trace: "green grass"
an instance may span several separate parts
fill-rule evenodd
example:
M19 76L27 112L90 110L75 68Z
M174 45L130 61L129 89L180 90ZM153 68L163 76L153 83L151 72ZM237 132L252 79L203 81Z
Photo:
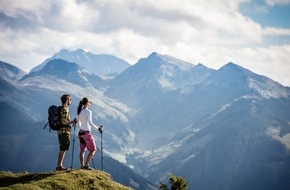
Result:
M74 170L62 171L58 171L47 173L30 174L28 173L13 173L4 171L0 171L0 189L38 190L45 189L59 189L64 190L79 189L102 190L130 190L131 188L122 185L114 181L112 181L110 175L104 172L97 170L91 170L72 169Z

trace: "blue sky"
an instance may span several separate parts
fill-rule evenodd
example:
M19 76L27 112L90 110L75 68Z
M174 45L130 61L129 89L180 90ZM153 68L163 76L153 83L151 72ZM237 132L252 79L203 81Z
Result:
M249 1L241 4L239 8L240 12L244 15L251 18L254 21L260 24L264 28L268 27L281 28L290 29L290 1L285 1L285 3L280 3L272 5L267 4L267 2L263 0L257 0L255 1ZM290 44L290 39L289 35L284 35L286 36L275 36L269 37L263 41L265 42L263 43L270 45L285 45Z
M139 0L124 0L120 1L110 0L36 0L0 0L0 60L7 62L27 71L40 64L46 59L62 49L76 49L81 48L96 54L112 54L134 64L141 58L146 57L153 52L165 54L196 64L201 63L208 67L217 69L229 62L233 62L246 68L258 74L264 75L275 80L286 86L290 86L290 5L290 0L193 0Z
M252 1L244 3L240 6L240 10L242 14L248 16L256 22L261 24L262 27L269 27L286 28L290 28L290 4L281 4L269 5L264 1L260 0L258 1Z

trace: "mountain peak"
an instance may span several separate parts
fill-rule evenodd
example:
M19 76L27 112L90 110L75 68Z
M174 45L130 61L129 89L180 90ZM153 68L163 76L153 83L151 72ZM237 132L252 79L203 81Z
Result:
M244 68L232 62L230 62L226 64L219 69L221 70L244 70Z
M60 59L75 63L85 68L89 71L99 76L103 76L114 73L120 73L126 69L130 66L129 63L119 58L112 55L100 54L102 55L93 54L82 49L71 50L63 49L51 57L47 59L40 65L32 69L31 72L34 72L39 70L45 66L48 62L54 59Z
M48 61L40 70L33 72L28 75L27 75L22 79L26 78L38 76L48 75L51 76L61 77L61 78L69 74L75 73L79 73L84 71L86 72L88 71L86 71L75 63L69 62L65 60L59 59L55 59Z
M183 70L187 70L192 68L196 65L193 64L180 59L175 58L171 56L165 54L161 54L156 52L152 52L147 58L144 59L148 60L145 62L156 64L162 64L173 65L177 66L181 69ZM142 60L144 60L143 58Z
M42 70L42 71L47 72L49 72L49 74L57 73L60 72L60 74L72 71L77 71L81 69L82 68L75 63L69 62L65 60L59 59L55 59L50 61L49 61Z
M147 57L156 56L161 56L161 54L157 52L153 52Z
M61 49L58 53L54 54L59 56L61 55L74 54L83 54L88 53L82 49L78 48L80 49L71 50L67 49Z
M285 97L289 96L289 90L277 82L273 81L273 80L261 75L256 74L251 71L231 62L229 62L229 63L220 68L212 81L214 84L215 82L221 80L220 84L224 85L227 84L231 84L231 87L235 86L239 86L243 88L240 89L247 89L250 91L254 91L256 96L259 96L266 99L273 98L278 98Z
M90 73L83 67L82 67L75 63L60 59L54 59L50 61L44 66L44 67L37 71L31 73L22 78L21 81L29 80L29 78L33 78L41 76L41 77L46 76L52 77L65 80L65 81L82 86L93 86L98 87L99 84L101 84L102 80L96 75Z
M238 77L250 77L255 74L250 71L251 70L246 69L243 67L232 62L230 62L226 64L219 69L218 68L218 73L220 73L222 75L226 74L226 76L229 76L237 78Z
M8 63L0 61L0 78L8 81L13 81L18 80L24 76L25 74L26 73L22 70Z

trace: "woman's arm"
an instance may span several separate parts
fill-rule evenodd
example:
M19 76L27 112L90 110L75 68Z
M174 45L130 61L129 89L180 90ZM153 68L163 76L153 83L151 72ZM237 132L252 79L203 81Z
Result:
M89 111L89 124L90 126L96 128L94 129L98 130L98 128L92 121L92 115L91 110L87 110Z

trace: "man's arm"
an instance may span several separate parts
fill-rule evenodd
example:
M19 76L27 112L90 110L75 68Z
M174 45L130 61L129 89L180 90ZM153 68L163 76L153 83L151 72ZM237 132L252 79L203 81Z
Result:
M61 121L62 125L70 125L76 123L73 119L72 121L70 120L69 119L69 114L68 109L64 108L62 108L60 113L61 115Z

